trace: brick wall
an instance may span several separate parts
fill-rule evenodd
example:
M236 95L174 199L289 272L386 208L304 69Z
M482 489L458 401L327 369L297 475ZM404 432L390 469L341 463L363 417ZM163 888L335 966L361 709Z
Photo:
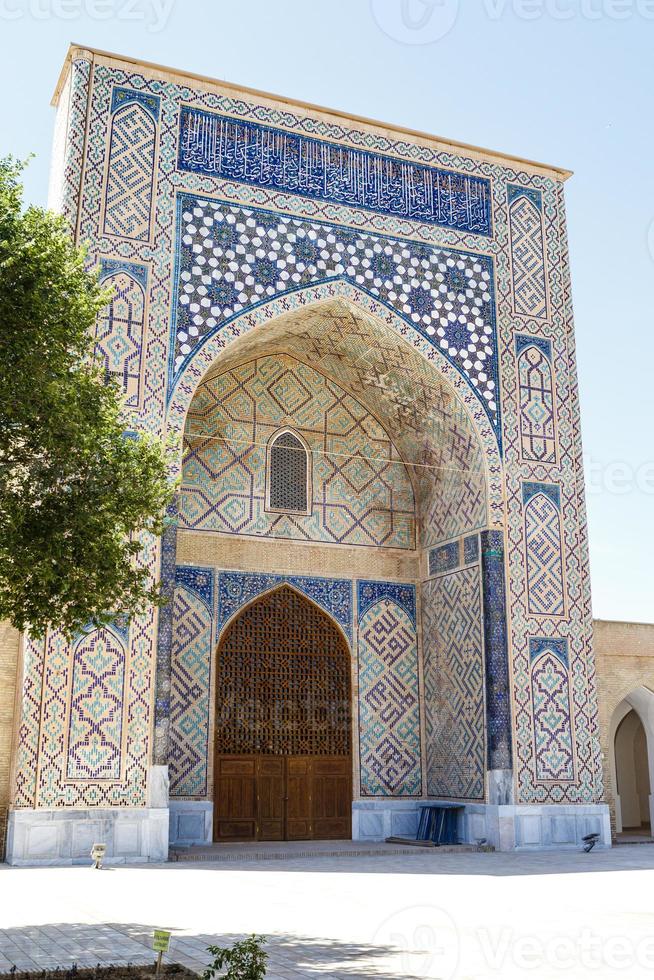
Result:
M16 725L15 720L16 688L19 652L19 633L7 623L2 622L0 626L0 860L4 859L6 840L7 815L10 798L11 765L14 733Z

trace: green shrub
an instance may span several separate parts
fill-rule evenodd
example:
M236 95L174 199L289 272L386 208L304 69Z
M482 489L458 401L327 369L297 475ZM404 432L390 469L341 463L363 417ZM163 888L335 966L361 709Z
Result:
M269 955L262 950L267 938L253 934L247 938L236 943L231 947L209 946L208 951L214 958L214 962L204 971L203 980L212 980L220 970L228 968L222 980L264 980L266 973L266 962Z

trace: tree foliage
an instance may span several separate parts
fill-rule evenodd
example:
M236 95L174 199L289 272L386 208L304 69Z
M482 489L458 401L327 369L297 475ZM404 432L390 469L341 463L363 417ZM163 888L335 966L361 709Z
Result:
M106 381L93 357L93 331L97 314L109 299L98 284L97 275L88 269L85 252L72 244L62 217L36 207L22 208L21 164L0 159L0 618L39 637L50 624L70 635L90 623L101 626L119 614L132 615L152 601L159 602L159 591L140 559L145 533L161 533L165 508L171 492L166 473L165 453L161 443L145 436L126 436L122 398L116 383Z
M263 950L267 938L253 934L237 942L232 947L208 946L208 952L214 957L214 961L205 971L202 976L204 980L212 980L220 970L227 970L221 974L223 980L264 980L266 973L266 963L269 955Z

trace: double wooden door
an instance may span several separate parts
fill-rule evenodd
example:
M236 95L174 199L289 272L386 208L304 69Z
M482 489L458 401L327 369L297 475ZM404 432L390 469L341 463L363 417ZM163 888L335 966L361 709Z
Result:
M341 839L351 837L351 659L345 639L328 615L302 595L285 585L252 602L226 629L217 652L214 797L214 836L216 840L264 840Z
M351 783L350 760L346 757L218 756L216 762L215 783L214 836L217 841L258 841L350 839L351 835Z

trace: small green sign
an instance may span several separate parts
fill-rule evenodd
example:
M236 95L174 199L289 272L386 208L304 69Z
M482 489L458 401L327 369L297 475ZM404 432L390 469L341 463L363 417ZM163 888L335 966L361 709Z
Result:
M168 952L169 948L171 932L163 930L155 930L153 936L153 950L159 952Z

